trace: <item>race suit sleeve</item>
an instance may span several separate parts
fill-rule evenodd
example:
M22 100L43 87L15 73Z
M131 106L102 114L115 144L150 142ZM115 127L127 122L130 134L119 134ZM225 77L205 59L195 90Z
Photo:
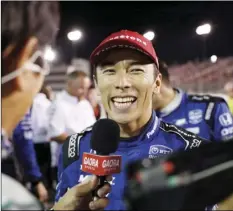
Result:
M22 166L25 175L27 180L33 183L37 183L37 182L41 181L42 175L40 171L39 167L37 163L36 155L32 138L33 138L33 132L31 122L31 116L27 114L25 116L23 120L21 120L13 132L13 141L15 149L16 156Z
M214 115L214 136L215 140L224 141L228 140L232 138L233 138L233 118L228 106L227 105L225 102L221 102L216 105L216 109Z
M51 105L48 110L49 122L49 136L50 138L59 136L65 132L65 125L64 112L61 107L60 103L56 101L54 101Z

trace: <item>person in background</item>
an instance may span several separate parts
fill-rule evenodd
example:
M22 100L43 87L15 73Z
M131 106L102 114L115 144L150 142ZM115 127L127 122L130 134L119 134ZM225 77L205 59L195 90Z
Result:
M43 93L49 101L53 101L54 99L54 94L51 86L44 84L41 89L40 93Z
M52 179L51 158L51 150L49 134L48 129L48 120L49 120L47 112L51 104L50 97L51 99L51 93L49 88L44 84L41 89L39 93L34 98L32 107L31 116L32 121L33 139L37 162L39 164L40 170L43 176L43 182L50 193L52 190Z
M228 105L233 116L233 82L231 81L229 82L224 86L224 90L228 98L227 100L228 104Z
M168 67L163 61L159 60L159 69L162 75L162 80L161 89L160 93L153 95L153 107L156 111L157 116L161 118L164 121L184 128L189 131L199 135L201 137L213 141L225 141L231 139L233 136L233 119L226 102L223 98L211 96L212 95L202 95L188 94L181 90L173 87L170 82L169 77Z
M91 125L96 121L93 110L90 104L86 98L87 94L90 84L90 80L88 76L84 72L80 71L75 71L67 75L67 81L65 90L58 94L55 100L50 107L49 112L49 131L51 139L59 143L64 143L64 142L68 136L76 132L80 132L87 127Z
M94 111L94 114L97 120L102 118L106 118L106 115L102 104L101 101L100 97L98 95L96 88L93 86L91 86L89 90L87 98L89 101Z

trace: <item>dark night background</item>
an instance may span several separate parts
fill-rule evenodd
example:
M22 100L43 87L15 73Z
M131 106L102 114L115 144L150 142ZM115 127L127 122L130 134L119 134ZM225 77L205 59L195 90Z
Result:
M76 50L76 57L88 58L92 50L109 34L118 30L125 29L134 30L143 33L148 30L154 30L157 38L153 40L158 56L170 63L176 62L180 63L199 58L202 56L203 48L203 43L200 36L196 35L195 31L197 26L203 23L208 22L212 24L212 32L208 35L207 44L207 56L214 54L220 57L233 56L233 2L150 2L146 1L138 2L128 1L110 2L66 2L61 2L61 26L55 48L59 51L60 61L68 63L72 57L71 43L67 38L66 34L75 27L83 31L83 38L77 43Z

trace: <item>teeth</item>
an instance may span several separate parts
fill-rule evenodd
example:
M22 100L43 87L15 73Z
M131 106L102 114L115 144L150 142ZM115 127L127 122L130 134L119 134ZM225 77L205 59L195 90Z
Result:
M115 102L122 103L128 103L129 102L130 103L134 101L136 99L133 97L122 97L124 98L118 97L117 97L113 98L114 103Z
M132 102L128 102L124 103L114 102L115 107L117 107L119 109L125 109L131 106Z

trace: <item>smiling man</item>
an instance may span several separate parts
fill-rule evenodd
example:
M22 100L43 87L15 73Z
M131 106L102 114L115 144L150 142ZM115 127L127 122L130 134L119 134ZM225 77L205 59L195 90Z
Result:
M162 122L157 118L152 106L152 95L160 93L161 79L161 75L158 70L158 61L155 51L151 42L138 33L130 31L124 30L110 35L94 50L91 56L91 61L94 67L94 75L96 86L99 90L104 107L109 118L117 122L120 128L120 141L118 149L115 153L122 156L122 166L123 172L113 176L112 186L112 190L109 196L110 202L106 210L121 210L125 209L123 198L124 190L127 185L124 169L128 163L138 159L148 158L156 158L173 152L173 151L190 149L198 147L205 141L193 134L173 125ZM83 152L92 152L90 146L91 128L88 129L79 134L74 134L64 143L59 165L59 174L56 201L69 189L81 181L87 174L81 170L82 156ZM73 157L69 156L69 146L75 144L75 150L76 156Z

